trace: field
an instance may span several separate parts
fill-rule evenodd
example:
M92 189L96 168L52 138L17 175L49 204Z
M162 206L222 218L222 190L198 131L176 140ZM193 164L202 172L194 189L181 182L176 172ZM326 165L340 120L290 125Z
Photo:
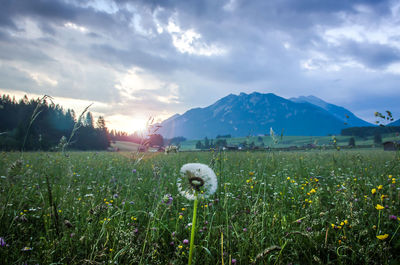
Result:
M169 155L152 153L147 154L98 152L42 153L0 153L1 194L0 199L0 263L5 264L187 264L193 208L193 202L178 194L176 182L181 166L192 162L205 163L215 170L218 180L218 190L209 199L200 201L197 218L193 264L400 264L400 162L399 153L370 150L332 151L279 152L184 152Z

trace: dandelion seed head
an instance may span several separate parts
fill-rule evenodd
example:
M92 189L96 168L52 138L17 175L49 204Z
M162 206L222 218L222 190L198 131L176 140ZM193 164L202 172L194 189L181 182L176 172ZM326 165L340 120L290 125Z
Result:
M190 163L182 166L180 172L180 176L177 181L177 186L180 194L190 200L194 200L196 192L197 192L199 198L206 198L215 193L217 186L217 178L214 172L211 168L204 164L198 163Z

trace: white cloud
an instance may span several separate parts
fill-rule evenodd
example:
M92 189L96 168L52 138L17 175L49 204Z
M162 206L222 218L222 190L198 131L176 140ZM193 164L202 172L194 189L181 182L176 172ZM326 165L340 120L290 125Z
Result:
M29 75L39 86L43 86L48 85L53 86L53 87L58 85L58 81L49 77L45 74L41 73L34 73L30 72Z
M193 29L184 30L179 27L174 21L174 19L170 19L166 28L166 29L170 34L172 38L173 44L178 51L182 53L185 53L205 56L220 55L226 54L227 50L219 45L215 44L208 44L202 41L202 35Z
M64 23L64 27L78 31L82 32L83 33L87 32L89 30L86 27L80 26L76 24L71 22L66 22L68 23Z
M156 99L161 102L169 104L172 103L179 103L179 87L177 84L163 81L140 68L134 67L119 75L116 81L115 87L120 94L122 100L144 100L143 96L141 92L148 91L147 95L148 94L153 94Z

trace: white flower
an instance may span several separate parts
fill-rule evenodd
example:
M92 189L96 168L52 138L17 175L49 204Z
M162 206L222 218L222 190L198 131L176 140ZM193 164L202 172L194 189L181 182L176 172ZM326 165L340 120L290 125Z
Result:
M182 196L183 196L190 200L194 200L196 191L199 198L206 198L211 195L214 194L217 188L217 178L214 172L211 168L204 164L198 163L190 163L182 166L180 172L180 176L177 181L177 185L178 189Z

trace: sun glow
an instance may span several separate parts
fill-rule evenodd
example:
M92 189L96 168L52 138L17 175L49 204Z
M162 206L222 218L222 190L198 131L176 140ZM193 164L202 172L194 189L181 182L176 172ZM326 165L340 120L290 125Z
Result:
M140 117L134 117L132 118L127 116L121 115L112 115L114 116L110 116L107 120L107 124L110 129L114 129L118 131L122 131L127 133L130 134L136 132L141 132L147 129L146 128L147 119Z

